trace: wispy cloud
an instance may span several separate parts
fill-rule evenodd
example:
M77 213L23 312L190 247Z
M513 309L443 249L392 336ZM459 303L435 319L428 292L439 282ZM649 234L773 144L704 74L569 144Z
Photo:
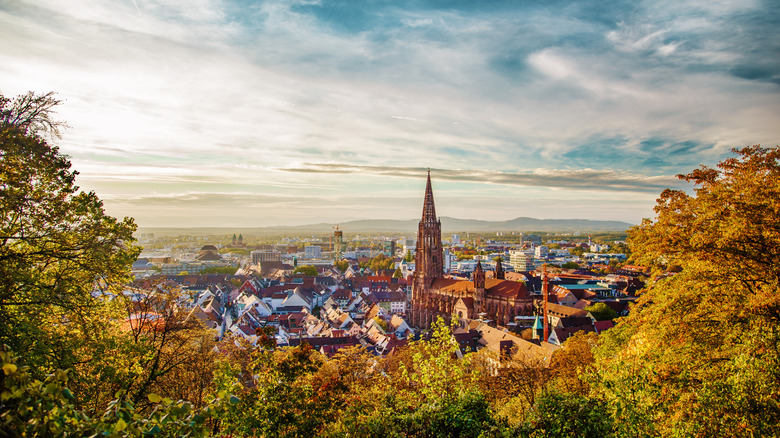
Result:
M582 169L569 170L553 169L539 169L523 172L509 172L485 170L446 169L436 168L431 170L437 180L483 183L516 186L556 188L580 190L629 191L655 193L669 187L683 186L675 176L640 176L606 170ZM336 163L305 163L300 167L279 169L290 172L334 174L343 174L354 173L420 179L428 169L415 167L375 166L365 166Z

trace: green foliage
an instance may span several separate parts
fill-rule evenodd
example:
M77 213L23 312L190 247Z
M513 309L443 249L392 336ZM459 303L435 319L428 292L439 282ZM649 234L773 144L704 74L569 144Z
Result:
M334 265L342 274L345 273L347 269L348 269L350 264L348 260L340 260L335 262L334 261Z
M368 267L372 272L376 272L380 270L385 270L394 268L395 264L395 260L393 257L389 257L384 254L379 254L373 258L369 261L360 263L361 268Z
M603 336L602 346L596 351L599 376L598 392L608 403L614 416L627 419L619 425L622 434L681 436L779 436L780 430L776 418L780 417L780 402L777 396L780 386L780 294L780 167L780 150L752 147L738 151L738 157L726 160L715 169L704 167L680 177L697 185L694 197L680 191L668 190L663 193L656 208L658 216L655 222L647 220L630 231L633 258L639 263L656 267L656 280L650 283L630 315ZM664 275L663 266L681 267L681 272L670 276Z
M501 427L503 423L492 418L490 406L479 392L469 392L436 405L432 404L424 405L416 409L392 411L366 418L363 423L356 427L355 436L384 437L417 437L421 438L480 437L501 436Z
M68 393L72 395L72 407L92 419L104 412L117 393L122 393L122 401L145 413L155 408L146 396L154 391L167 398L184 399L196 406L205 406L205 390L211 381L212 337L175 310L175 295L161 292L147 301L128 302L121 293L131 279L130 267L140 250L132 244L135 225L131 219L118 220L105 214L102 204L94 193L80 191L75 184L76 172L70 169L70 162L42 137L59 124L50 120L49 111L57 103L48 96L27 95L13 101L0 97L0 245L0 345L6 344L21 357L30 382L44 382L53 378L63 384L62 370L68 370ZM135 318L133 323L127 322L130 311L156 318Z
M561 268L566 269L580 269L580 265L578 263L569 261L571 262L566 262L561 265Z
M92 293L119 293L123 285L130 280L130 266L137 257L139 249L133 246L132 232L136 229L132 219L118 220L104 213L102 203L94 193L80 191L74 182L77 172L70 170L70 161L40 135L53 132L59 124L50 120L49 112L58 102L49 95L37 96L29 94L11 101L0 95L0 253L0 344L6 344L23 357L37 378L42 378L48 372L91 361L93 356L88 350L108 348L116 341L101 330L107 326L106 319L119 319L122 309L114 303L92 297Z
M583 310L590 312L593 317L598 321L613 320L617 318L619 314L602 302L598 302L590 306L586 306Z
M616 253L620 253L624 254L628 257L630 257L632 253L630 245L629 245L623 242L612 245L609 252Z
M373 318L373 320L386 334L389 330L389 326L388 322L378 316L377 316Z
M431 328L431 339L412 342L408 349L411 356L411 366L401 364L401 378L410 383L423 400L441 400L465 393L469 382L466 378L465 362L457 359L456 353L459 349L457 343L453 340L450 328L440 316Z
M208 419L221 410L222 400L215 399L201 409L196 409L188 402L171 400L152 393L147 396L152 405L147 414L138 413L133 404L122 393L118 393L119 398L111 401L101 416L91 417L78 409L76 398L68 387L70 372L58 370L45 376L43 380L33 379L27 366L19 365L19 358L6 348L0 351L0 361L3 371L0 376L0 436L87 436L96 435L114 437L158 436L162 437L185 436L206 436L210 433ZM6 435L10 431L14 435Z
M306 276L315 277L317 276L317 270L315 266L313 265L301 265L299 266L298 266L294 269L293 274L297 274L300 273L306 275Z
M530 416L518 431L519 435L532 438L555 437L597 438L614 436L613 420L608 411L599 401L579 394L550 392L544 394L538 398Z
M223 383L222 391L237 391L240 398L235 404L228 406L222 420L223 431L242 436L268 436L289 437L310 435L327 417L327 412L318 412L320 407L327 408L321 404L311 380L314 374L323 364L324 358L305 343L295 348L286 350L261 350L255 351L250 367L253 380L244 384L223 373L233 372L231 368L223 368L219 378Z
M201 274L212 274L210 273L219 274L229 274L231 275L236 273L237 269L236 267L228 266L222 267L208 267L201 271Z
M306 344L290 349L254 351L249 381L241 381L234 366L223 364L217 374L219 391L236 393L241 401L226 408L226 414L221 417L222 432L243 436L310 436L316 431L317 436L417 437L498 436L504 423L494 418L490 404L476 386L468 369L469 361L457 359L449 327L441 321L435 328L432 339L413 342L412 347L391 358L376 358L360 347L344 349L329 361Z

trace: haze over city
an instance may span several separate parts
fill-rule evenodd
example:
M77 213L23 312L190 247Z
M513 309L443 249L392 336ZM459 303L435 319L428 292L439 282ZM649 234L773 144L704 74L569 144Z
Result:
M388 3L332 1L108 1L0 1L0 90L7 98L30 91L58 93L58 117L70 125L57 145L70 157L82 188L97 191L110 215L135 217L140 226L267 226L361 219L411 219L419 216L426 171L430 167L439 215L469 219L504 220L519 217L621 220L635 223L651 215L655 200L665 187L690 188L673 176L727 158L730 148L761 144L773 147L780 136L780 40L777 36L778 8L770 1L570 2L401 1Z

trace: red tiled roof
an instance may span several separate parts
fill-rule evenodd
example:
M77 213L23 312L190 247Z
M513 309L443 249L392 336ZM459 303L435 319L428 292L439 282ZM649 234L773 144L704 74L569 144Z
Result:
M474 301L472 297L464 297L459 299L463 302L467 309L473 309L474 307L473 303Z
M611 321L607 320L605 321L596 321L593 325L597 333L600 333L613 327L614 327L614 323Z

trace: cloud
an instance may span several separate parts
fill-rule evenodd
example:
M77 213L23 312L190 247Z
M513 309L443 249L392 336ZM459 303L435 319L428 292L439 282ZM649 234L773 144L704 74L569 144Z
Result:
M555 196L572 201L590 189L609 196L647 194L676 183L669 175L686 172L701 163L711 165L725 157L731 147L777 144L780 133L780 41L775 36L780 10L760 1L745 2L684 0L677 2L630 1L482 2L401 1L397 2L196 0L184 3L173 0L73 0L66 9L56 0L20 1L0 5L0 39L7 42L0 56L0 82L4 94L54 90L65 100L59 115L71 125L60 145L81 173L80 180L114 199L150 193L275 193L306 199L313 189L333 198L331 208L337 209L367 189L362 178L370 180L372 193L406 190L430 164L441 169L443 181L462 182L460 196L484 214L502 208L499 199L524 186L546 205L555 205ZM479 200L487 189L497 191L493 203ZM305 214L324 214L321 208Z
M565 170L555 169L540 169L524 172L511 172L453 169L433 169L432 172L437 180L483 183L516 186L530 186L550 188L561 188L579 190L628 191L641 192L657 192L669 187L683 186L674 176L639 176L611 171L588 169ZM279 169L290 172L334 174L344 174L355 173L420 179L427 169L416 167L372 166L365 166L336 163L304 163L303 167Z

